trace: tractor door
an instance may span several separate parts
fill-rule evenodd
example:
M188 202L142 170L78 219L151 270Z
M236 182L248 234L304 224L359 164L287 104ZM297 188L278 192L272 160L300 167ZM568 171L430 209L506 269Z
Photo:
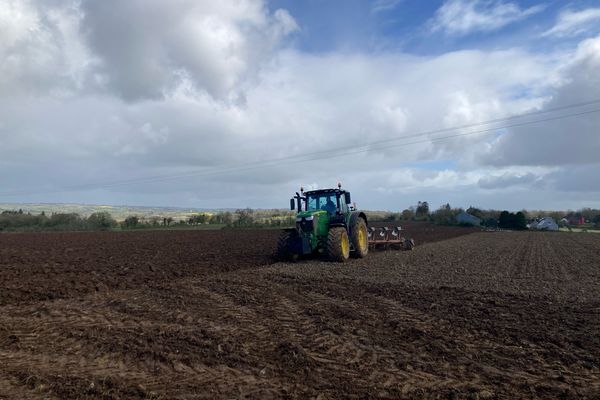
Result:
M346 215L349 211L348 205L346 203L344 198L345 197L340 195L338 198L339 198L340 210L342 214Z

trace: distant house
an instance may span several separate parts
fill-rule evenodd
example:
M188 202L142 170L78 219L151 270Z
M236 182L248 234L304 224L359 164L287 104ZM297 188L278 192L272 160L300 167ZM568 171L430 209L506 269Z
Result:
M476 226L480 225L481 221L481 219L463 211L456 216L456 219L459 224L468 224Z
M541 230L558 231L559 227L552 217L543 217L543 218L536 222L531 223L529 226L530 229Z
M531 221L531 222L527 224L527 228L530 229L537 229L538 221L536 220L535 220Z
M585 224L585 218L582 216L573 215L569 215L565 217L560 221L566 220L565 224L570 225L581 225Z

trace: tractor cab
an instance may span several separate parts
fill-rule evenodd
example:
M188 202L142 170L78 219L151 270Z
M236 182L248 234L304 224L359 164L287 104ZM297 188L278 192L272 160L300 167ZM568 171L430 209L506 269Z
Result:
M353 211L353 207L350 206L351 199L350 192L341 189L339 184L337 189L325 189L309 191L305 191L301 188L302 195L297 192L295 197L290 200L290 209L295 210L299 213L306 212L312 212L322 210L327 212L330 217L334 217L337 215L346 215L349 211Z

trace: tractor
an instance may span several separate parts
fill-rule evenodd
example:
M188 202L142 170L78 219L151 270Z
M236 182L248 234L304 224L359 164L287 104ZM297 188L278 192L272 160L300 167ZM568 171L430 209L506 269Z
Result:
M282 231L277 244L277 255L280 260L295 260L302 255L315 254L324 254L332 261L344 262L349 259L351 254L358 258L365 257L369 250L369 233L366 214L352 206L350 192L341 189L340 183L337 189L327 189L304 191L301 187L301 193L296 192L295 198L290 199L290 210L297 210L295 228L286 229Z

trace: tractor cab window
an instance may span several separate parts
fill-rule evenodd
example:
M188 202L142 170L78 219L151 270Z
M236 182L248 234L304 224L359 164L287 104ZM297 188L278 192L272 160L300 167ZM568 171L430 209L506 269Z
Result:
M318 199L318 196L310 195L311 196L307 196L306 203L306 210L309 211L313 211L318 209L317 203Z
M307 197L307 211L324 210L329 212L327 213L333 214L337 211L337 202L336 195L333 193L329 194L314 194Z

